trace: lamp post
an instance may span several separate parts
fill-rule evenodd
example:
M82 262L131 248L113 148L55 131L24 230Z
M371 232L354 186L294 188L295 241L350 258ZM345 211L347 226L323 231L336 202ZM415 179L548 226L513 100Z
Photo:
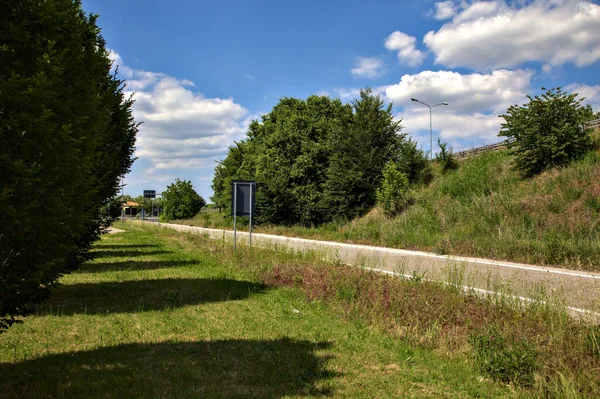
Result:
M448 102L444 102L431 106L415 98L411 98L411 101L420 103L428 107L430 112L430 159L434 158L433 157L432 134L432 108L438 106L444 105L448 105Z

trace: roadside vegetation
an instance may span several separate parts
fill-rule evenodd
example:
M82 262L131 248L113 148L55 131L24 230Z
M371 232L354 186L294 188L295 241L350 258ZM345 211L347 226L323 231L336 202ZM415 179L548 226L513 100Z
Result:
M513 159L508 150L488 153L460 161L460 169L444 173L438 165L433 168L435 175L430 185L413 188L409 194L412 204L396 217L387 218L382 209L376 208L366 215L349 222L332 223L312 228L297 226L290 227L269 225L255 227L256 232L428 251L445 254L481 257L537 264L558 265L575 269L600 271L600 131L593 135L593 150L569 165L544 172L525 180L513 167ZM201 212L196 218L175 222L204 227L231 228L232 224L227 216L214 211Z
M22 0L1 3L0 20L0 166L0 333L11 326L18 317L26 314L47 297L61 275L73 271L90 258L91 245L119 214L121 206L117 194L120 189L120 178L130 171L138 126L131 113L132 99L125 95L124 82L117 77L95 16L86 14L79 0L56 0L50 1Z
M361 92L361 98L344 108L335 100L315 96L303 101L282 100L262 121L251 124L247 139L230 148L227 158L216 167L213 185L215 206L225 214L207 210L194 218L175 222L205 227L231 228L232 222L228 213L230 180L236 178L258 180L256 232L437 252L441 254L471 256L588 270L600 270L600 133L582 129L583 122L599 117L576 93L569 94L555 87L530 99L526 104L508 107L499 136L507 137L508 149L458 161L446 143L438 140L440 150L432 163L401 130L400 124L392 125L390 108L384 109L382 101L368 90ZM353 153L346 148L365 148L365 137L386 131L387 139L373 142L382 146L379 152ZM358 133L339 141L336 134L340 117L333 118L335 107L350 120L348 129ZM331 130L319 140L314 138L314 131L322 132L327 121ZM321 157L309 158L308 148L324 150ZM288 146L297 135L299 145ZM370 124L356 122L368 117ZM336 163L341 160L346 161L344 168ZM390 132L396 132L395 141L391 139ZM240 227L248 223L242 217ZM279 177L269 178L271 171Z
M234 255L230 243L135 223L129 232L106 236L96 247L97 259L73 274L63 277L58 291L29 318L0 337L0 387L4 397L104 397L108 391L116 396L179 397L320 397L597 397L600 393L600 333L597 327L569 318L560 304L539 301L524 308L508 298L483 299L462 293L459 289L415 278L407 279L395 278L352 267L318 261L318 254L298 254L240 247Z

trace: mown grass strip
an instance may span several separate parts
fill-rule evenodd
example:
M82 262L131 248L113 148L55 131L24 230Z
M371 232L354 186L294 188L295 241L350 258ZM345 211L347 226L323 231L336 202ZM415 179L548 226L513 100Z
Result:
M214 398L347 397L501 397L527 393L490 382L474 369L466 356L457 356L400 339L358 313L355 317L326 298L307 298L305 289L273 280L273 265L308 261L288 254L263 251L241 251L237 256L218 243L201 237L136 228L127 232L104 237L97 246L98 258L75 273L64 277L56 294L32 315L0 337L0 390L3 398L22 397L207 397Z

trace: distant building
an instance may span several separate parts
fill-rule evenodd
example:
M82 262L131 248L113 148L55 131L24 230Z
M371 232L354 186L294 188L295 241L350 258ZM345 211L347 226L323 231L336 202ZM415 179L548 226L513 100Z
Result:
M124 215L131 216L136 216L140 208L142 208L142 205L138 203L131 201L127 201L122 204L123 211Z

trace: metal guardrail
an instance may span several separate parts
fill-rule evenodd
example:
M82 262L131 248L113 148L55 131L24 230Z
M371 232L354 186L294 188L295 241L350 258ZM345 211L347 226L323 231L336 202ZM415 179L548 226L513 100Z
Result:
M600 119L595 120L589 121L584 123L584 128L585 130L589 129L600 128Z
M455 153L454 156L459 159L462 159L472 157L488 151L496 151L506 149L508 145L511 141L505 140L505 141L498 143L487 145L466 150Z

